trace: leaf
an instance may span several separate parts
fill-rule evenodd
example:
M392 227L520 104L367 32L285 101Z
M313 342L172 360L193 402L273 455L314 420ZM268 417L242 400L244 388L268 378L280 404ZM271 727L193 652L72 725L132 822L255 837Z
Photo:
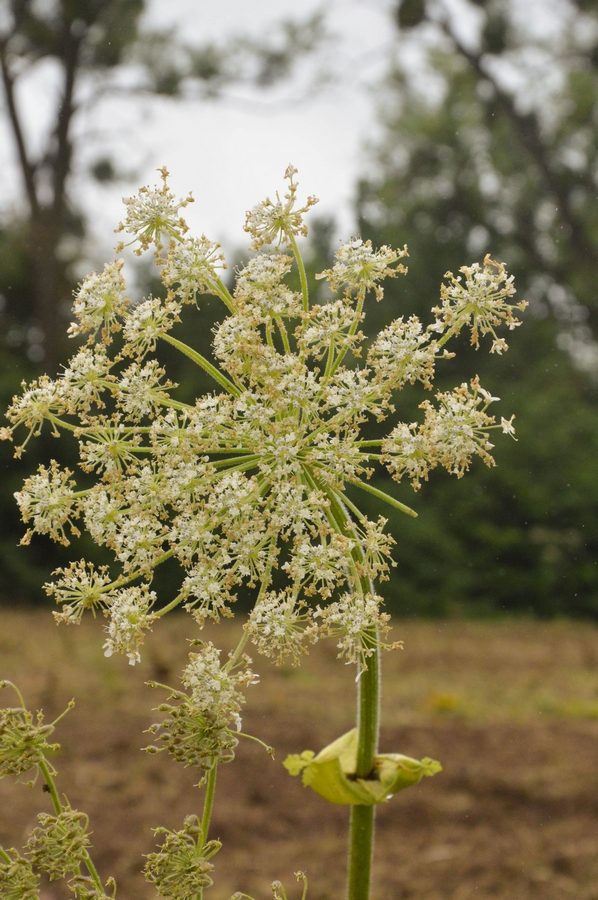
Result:
M283 763L292 776L301 773L303 783L330 802L339 805L373 805L384 802L396 793L419 782L424 777L432 776L443 770L440 763L428 757L419 760L395 753L376 755L374 763L373 778L358 778L354 775L357 755L357 730L353 729L337 739L316 755L311 751L304 751L300 754L290 755Z

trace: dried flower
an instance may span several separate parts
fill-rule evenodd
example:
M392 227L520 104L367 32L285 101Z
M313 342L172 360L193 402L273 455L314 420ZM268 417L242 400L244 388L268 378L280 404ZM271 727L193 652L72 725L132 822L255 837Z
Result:
M146 855L144 874L147 881L155 886L160 896L175 900L187 900L202 894L203 888L211 886L213 882L211 876L214 866L210 861L222 846L219 841L203 842L200 823L196 816L188 816L181 831L172 831L162 827L154 829L154 834L164 836L158 851Z
M30 834L25 847L25 853L35 868L39 868L47 874L51 881L77 873L81 864L88 858L87 851L90 845L88 828L89 824L88 818L83 812L67 807L56 815L41 813L36 816L39 824Z
M30 861L21 856L15 848L0 851L0 896L5 900L39 900L39 876L33 869Z

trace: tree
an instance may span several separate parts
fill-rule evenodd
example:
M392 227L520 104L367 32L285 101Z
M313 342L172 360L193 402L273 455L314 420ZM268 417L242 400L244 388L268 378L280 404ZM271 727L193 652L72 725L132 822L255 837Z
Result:
M299 23L281 22L263 42L240 38L228 42L226 48L210 43L191 47L172 31L151 31L143 23L146 0L55 0L39 5L25 0L9 0L0 29L0 70L3 99L23 189L25 220L20 227L32 272L31 304L16 310L14 315L40 326L46 367L55 370L63 327L60 315L72 283L71 264L80 253L80 242L85 229L85 214L70 191L70 181L80 148L76 123L81 111L118 92L136 96L216 96L232 82L249 81L265 87L288 75L296 59L317 47L322 36L322 19L316 15ZM25 131L19 100L19 82L36 68L49 63L59 72L60 92L42 148L35 152ZM112 178L116 169L112 159L99 156L90 173L102 181Z
M73 189L73 173L81 175L85 158L93 159L85 176L108 182L119 175L119 164L107 154L101 140L95 137L92 154L80 124L83 113L98 112L100 104L117 96L133 103L157 97L197 99L203 103L218 98L232 85L247 83L266 89L290 75L297 60L318 49L325 35L321 16L304 17L298 22L281 20L260 40L240 36L228 38L225 46L207 42L192 46L173 30L151 30L144 22L147 0L49 0L40 4L27 0L7 0L0 11L0 108L13 141L15 162L23 192L15 210L0 226L0 405L4 410L22 378L28 380L42 368L55 373L58 361L67 358L62 347L75 279L75 266L81 262L87 225L86 213ZM14 596L15 583L26 597L36 595L49 570L62 562L61 553L42 548L27 560L14 550L19 530L12 492L18 488L20 475L15 465L4 460L3 490L0 494L0 587L5 596ZM50 124L39 148L26 130L21 84L38 71L48 71L50 67L58 79L57 100L48 117ZM53 455L61 453L50 437ZM37 449L28 450L35 463Z
M598 449L596 402L598 311L592 269L598 235L598 218L595 205L598 141L596 136L598 32L590 4L561 2L549 41L537 31L538 23L505 0L467 4L465 20L449 16L440 0L405 0L396 7L400 49L385 86L384 136L373 152L373 175L358 185L359 230L377 243L402 244L410 233L410 283L423 310L444 271L490 251L514 270L521 294L531 299L527 326L513 335L505 371L488 360L476 359L481 380L517 415L519 445L498 452L499 473L476 472L465 497L448 484L434 483L423 488L420 520L402 532L395 592L401 610L447 612L454 608L533 611L539 614L598 614L598 568L595 564L598 498L594 463ZM537 81L538 59L551 77ZM393 316L404 305L397 285ZM463 346L464 376L473 350ZM472 33L464 37L464 20ZM420 62L413 62L416 44Z

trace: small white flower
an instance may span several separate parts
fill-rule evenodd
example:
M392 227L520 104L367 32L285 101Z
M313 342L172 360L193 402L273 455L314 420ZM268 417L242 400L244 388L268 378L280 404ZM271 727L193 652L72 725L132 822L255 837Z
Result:
M161 336L168 333L180 319L181 305L171 298L165 300L149 297L138 304L132 309L124 324L124 335L126 342L125 351L130 355L143 356L149 352L155 350L157 341Z
M187 231L187 224L178 212L194 201L191 194L181 200L177 200L168 185L169 172L164 166L159 171L162 183L152 188L148 186L141 187L137 194L124 200L126 214L124 222L120 223L116 230L133 235L133 239L130 243L139 243L135 251L139 255L154 243L158 252L161 248L161 240L163 235L176 240L180 239Z
M355 238L339 247L335 255L335 263L332 269L319 273L316 278L321 279L325 278L333 290L345 287L349 292L364 293L372 288L377 299L382 300L383 290L379 282L384 279L407 273L407 268L398 261L409 255L406 247L395 250L385 245L375 250L369 240L364 241L360 238Z
M65 526L69 526L72 533L76 535L80 533L72 522L79 514L76 495L74 489L76 485L72 477L72 472L67 469L61 469L56 461L52 461L49 469L40 465L36 474L27 478L21 491L14 493L24 523L32 522L32 528L27 531L21 542L28 545L33 533L46 534L59 543L68 545L69 541L66 535Z
M141 661L140 648L143 642L146 631L150 629L155 619L151 611L156 599L155 593L149 590L146 584L121 589L112 594L110 606L107 612L109 619L106 629L108 636L104 644L104 656L109 657L115 653L125 653L131 666Z
M98 274L94 273L86 277L74 294L73 312L77 320L70 325L68 332L71 337L83 334L95 335L100 331L104 341L108 342L112 332L119 331L122 326L122 320L129 306L124 279L122 274L123 260L117 260L105 265L103 271Z
M297 192L298 186L294 179L298 170L289 164L284 176L288 183L287 191L282 200L277 192L274 202L268 197L247 213L244 228L253 238L253 246L256 250L265 245L277 243L291 245L296 235L307 235L307 229L303 222L303 216L319 201L313 196L308 197L304 206L296 208Z

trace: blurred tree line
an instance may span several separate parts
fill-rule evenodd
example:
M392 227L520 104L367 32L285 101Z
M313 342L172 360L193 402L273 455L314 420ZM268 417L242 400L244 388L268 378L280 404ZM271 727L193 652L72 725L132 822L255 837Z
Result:
M460 15L449 14L442 0L400 0L392 9L397 51L380 94L381 137L369 151L370 164L355 193L359 232L379 244L410 245L409 275L388 285L385 302L370 310L370 327L377 329L395 316L415 312L424 317L436 302L443 273L490 253L507 264L530 303L524 326L511 335L509 354L499 359L463 346L439 390L479 373L483 385L502 398L504 414L516 413L518 443L502 439L496 449L497 469L478 466L465 483L438 475L414 498L406 487L400 496L421 512L416 522L389 514L399 563L385 592L391 606L405 615L512 612L595 617L598 613L598 417L598 303L594 277L598 237L597 176L598 134L598 16L588 0L562 0L536 17L511 0L462 0ZM178 48L173 34L143 32L143 0L54 1L42 15L30 3L13 0L0 42L5 114L11 122L25 199L21 218L0 224L0 294L4 298L1 391L4 405L21 377L30 377L65 356L61 344L76 261L80 260L86 220L68 190L77 145L72 124L77 114L75 82L88 76L96 91L109 92L122 84L122 71L134 72L131 93L212 96L237 78L264 85L287 75L295 59L317 46L324 30L321 18L283 25L274 43L239 42L233 52L212 45ZM13 84L27 68L50 56L62 72L63 90L47 146L34 160L19 137L19 110ZM0 543L2 593L17 584L38 596L43 575L64 556L37 542L38 565L14 550L20 528L11 495L22 479L5 454ZM313 226L309 252L313 271L326 267L334 247L334 223L319 220ZM91 174L108 180L116 174L112 160L98 158ZM402 419L418 416L415 393L400 409ZM47 448L28 454L28 469L49 452ZM209 351L209 327L204 330L202 352ZM185 390L185 371L177 376Z

